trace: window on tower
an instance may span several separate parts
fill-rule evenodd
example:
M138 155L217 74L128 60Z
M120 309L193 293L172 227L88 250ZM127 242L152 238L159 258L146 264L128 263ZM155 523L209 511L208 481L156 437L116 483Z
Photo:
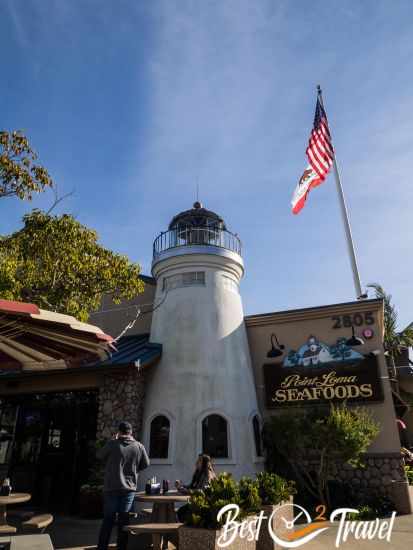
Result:
M168 277L164 277L162 287L163 291L169 291L178 288L186 287L191 286L205 286L205 272L188 272L174 275Z
M229 458L228 447L228 424L226 419L217 414L211 414L202 420L202 452L209 455L213 458Z
M158 415L151 421L150 430L150 434L149 457L156 459L164 459L168 458L170 430L170 421L165 415Z

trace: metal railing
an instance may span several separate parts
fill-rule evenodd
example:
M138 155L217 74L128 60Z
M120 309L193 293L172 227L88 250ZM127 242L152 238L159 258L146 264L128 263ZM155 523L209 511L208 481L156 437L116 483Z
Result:
M207 227L187 227L185 228L179 227L174 229L163 232L155 239L153 246L153 259L157 258L161 253L167 250L183 246L197 245L214 246L227 249L241 255L242 245L238 236L226 230Z

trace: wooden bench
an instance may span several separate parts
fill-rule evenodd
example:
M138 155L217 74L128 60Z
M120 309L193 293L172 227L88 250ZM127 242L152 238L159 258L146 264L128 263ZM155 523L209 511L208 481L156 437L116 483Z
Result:
M29 519L35 515L35 512L30 510L26 510L10 509L8 507L7 512L8 517L16 518L20 520L20 521L24 521Z
M144 513L142 514L147 515L151 516L152 514L153 508L143 508L138 512L140 513ZM174 507L175 513L179 510L179 507Z
M25 521L21 524L24 531L43 533L46 528L53 522L53 515L49 514L41 514L43 515L32 516L29 520Z
M10 525L4 524L6 525L0 525L0 535L14 534L17 531L16 527Z
M163 537L167 535L177 535L178 530L184 523L141 523L143 524L129 525L124 527L125 531L132 535L136 535L145 534L152 535L153 550L161 550L163 546Z

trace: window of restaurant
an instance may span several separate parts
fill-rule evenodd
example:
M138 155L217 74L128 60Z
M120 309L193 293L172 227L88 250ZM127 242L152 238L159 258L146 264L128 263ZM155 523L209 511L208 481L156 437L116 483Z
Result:
M228 423L225 418L217 414L211 414L203 419L202 424L202 452L209 455L213 458L229 458L228 433Z
M153 459L164 459L168 458L170 433L170 421L165 415L159 415L154 417L150 425L150 434L149 457Z
M2 465L7 465L10 459L16 424L18 411L18 405L3 403L1 399L0 406L0 470ZM7 469L5 471L7 474Z
M263 455L262 443L261 432L261 427L260 420L258 415L254 415L252 422L253 432L254 436L255 450L256 457L262 457Z
M76 513L78 504L80 486L86 483L95 464L95 446L98 408L97 401L98 395L96 390L50 393L9 396L0 400L0 472L6 471L16 492L27 492L31 494L33 506L61 513Z

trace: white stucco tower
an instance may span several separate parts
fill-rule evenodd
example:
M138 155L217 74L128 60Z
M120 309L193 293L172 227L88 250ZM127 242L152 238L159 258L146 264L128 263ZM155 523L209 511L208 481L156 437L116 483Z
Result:
M239 286L244 271L240 239L226 229L223 219L197 202L192 209L175 216L171 222L168 231L161 233L154 243L152 269L157 285L150 340L163 345L162 359L148 374L144 411L143 440L151 456L151 467L142 477L156 476L173 481L177 479L190 480L196 458L201 451L211 454L218 471L230 471L237 479L242 475L251 475L262 469L259 435L260 422Z

